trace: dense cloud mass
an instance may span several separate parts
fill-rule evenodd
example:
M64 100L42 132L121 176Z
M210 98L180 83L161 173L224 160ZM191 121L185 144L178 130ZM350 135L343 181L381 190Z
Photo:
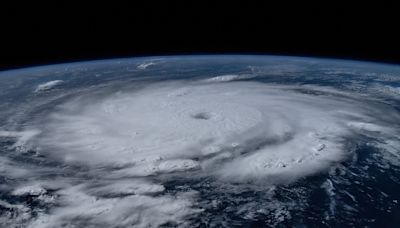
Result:
M114 177L143 177L166 173L190 170L199 170L200 175L212 175L227 181L238 182L245 180L286 181L321 171L349 154L344 144L345 138L351 136L351 131L362 125L391 134L390 128L386 129L382 121L369 117L371 107L356 103L356 98L342 96L329 92L317 96L296 92L294 87L271 86L246 82L186 84L178 82L166 84L156 84L135 92L122 92L103 98L89 97L78 97L60 106L59 110L49 115L41 126L35 127L42 130L41 134L35 137L34 144L58 159L68 163L82 163L95 167L116 167L117 171L109 174Z
M0 223L10 225L26 224L31 227L59 227L63 226L102 227L133 226L137 227L176 226L190 226L193 219L204 215L208 207L218 207L219 201L204 202L199 191L189 185L184 189L178 189L177 181L189 179L194 186L218 185L256 190L262 186L265 195L272 194L276 186L285 186L307 177L329 172L343 162L354 157L357 138L378 137L377 147L383 148L389 159L398 154L399 142L397 124L400 118L395 109L360 94L341 91L331 88L313 85L287 85L239 80L252 78L258 75L235 75L229 74L198 80L171 80L163 82L149 82L137 87L120 87L116 91L114 84L65 96L50 111L40 112L39 118L29 121L18 129L2 129L0 137L15 140L8 148L23 154L35 153L33 161L16 161L3 155L0 164L0 169L7 178L24 178L24 180L10 184L3 184L2 188L13 197L33 198L38 209L34 211L22 202L13 204L0 200L0 206L14 212L1 216ZM59 80L39 85L34 92L43 93L66 82ZM333 191L333 182L328 179L322 186L328 193ZM247 203L235 213L240 213L259 207ZM138 65L138 70L146 70L156 64L150 62ZM287 211L281 210L275 216L277 220L288 217Z

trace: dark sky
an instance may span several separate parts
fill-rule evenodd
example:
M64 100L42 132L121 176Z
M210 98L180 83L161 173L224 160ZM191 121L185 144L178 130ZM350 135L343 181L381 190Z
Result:
M156 2L138 3L128 5L97 3L93 5L70 4L56 1L50 5L30 5L20 2L11 6L0 6L0 70L35 65L84 60L147 55L227 53L270 54L302 55L371 60L400 63L400 12L394 4L378 5L367 3L359 5L341 5L328 1L323 1L323 5L304 5L281 1L280 5L272 4L255 4L245 0L241 3L217 4L213 1L188 1L184 4L173 1L166 1L162 4Z

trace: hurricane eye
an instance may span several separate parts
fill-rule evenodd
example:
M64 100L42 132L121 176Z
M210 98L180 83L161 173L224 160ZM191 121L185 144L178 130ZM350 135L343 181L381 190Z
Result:
M205 112L201 112L191 115L192 118L197 119L203 120L207 120L211 118L211 115L209 113Z

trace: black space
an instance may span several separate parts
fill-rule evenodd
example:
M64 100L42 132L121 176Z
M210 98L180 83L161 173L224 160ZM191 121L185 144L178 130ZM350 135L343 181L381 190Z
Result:
M0 70L36 65L85 60L150 55L197 54L217 54L226 53L294 55L331 57L400 63L400 36L398 31L400 27L400 10L395 4L377 5L366 3L355 5L339 5L332 1L323 1L323 4L316 5L281 1L280 5L245 1L238 3L232 1L224 4L204 1L190 1L183 2L165 1L161 4L156 2L125 4L92 2L93 6L53 1L53 4L27 4L20 2L12 6L0 6Z

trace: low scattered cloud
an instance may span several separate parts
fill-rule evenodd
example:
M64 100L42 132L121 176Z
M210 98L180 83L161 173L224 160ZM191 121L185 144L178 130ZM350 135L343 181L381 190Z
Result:
M52 80L54 81L50 81L45 83L40 84L36 87L35 92L41 92L50 90L58 86L63 83L65 82L62 80Z

